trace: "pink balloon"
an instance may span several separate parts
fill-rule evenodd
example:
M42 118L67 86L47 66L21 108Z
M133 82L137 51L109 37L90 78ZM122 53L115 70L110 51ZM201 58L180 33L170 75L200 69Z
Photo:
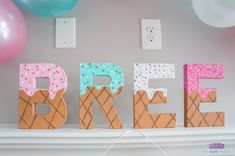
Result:
M22 50L25 44L26 32L26 26L24 18L21 12L12 1L13 0L0 0L0 63L5 63L9 61L14 59Z

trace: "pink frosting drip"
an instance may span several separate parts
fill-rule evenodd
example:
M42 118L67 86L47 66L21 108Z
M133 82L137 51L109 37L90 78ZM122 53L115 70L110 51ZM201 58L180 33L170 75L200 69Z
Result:
M49 89L48 87L50 98L53 99L58 91L62 89L67 89L67 77L65 73L62 68L58 65L54 64L21 64L20 67L20 82L19 89L25 91L28 96L32 96L38 89L36 87L36 78L48 78L50 81Z
M200 88L200 79L223 79L224 77L224 65L218 64L188 64L184 65L184 88L187 90L190 95L194 92L198 92L201 96L202 98L206 98L210 92L216 91L216 89L214 88Z

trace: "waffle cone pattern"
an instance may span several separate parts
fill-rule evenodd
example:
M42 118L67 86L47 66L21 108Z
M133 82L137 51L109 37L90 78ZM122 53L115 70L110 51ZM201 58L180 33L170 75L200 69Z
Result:
M210 92L207 96L206 98L202 98L200 94L196 92L194 92L190 95L185 89L185 113L184 126L187 127L217 127L224 126L224 113L222 112L200 112L200 103L216 102L216 92L214 91Z
M50 99L49 93L48 90L39 90L35 92L33 96L29 96L22 90L20 90L19 95L19 128L24 129L53 129L58 128L63 125L66 119L67 115L67 109L66 104L63 97L64 93L64 89L60 89L57 93L54 99ZM50 111L48 114L44 115L38 115L36 112L36 104L48 104L50 107Z
M137 91L134 95L134 128L172 128L176 127L176 114L172 113L158 113L160 114L154 113L149 113L148 110L148 105L151 104L162 103L166 103L167 101L166 97L164 96L162 91L156 91L151 99L150 100L146 91L139 90L141 91Z
M109 128L115 129L119 129L123 127L122 124L122 123L116 110L112 102L113 98L117 96L122 90L122 87L118 88L118 90L116 93L112 94L110 88L106 87L104 87L98 90L93 86L89 86L91 87L87 87L86 92L84 95L80 95L80 128L83 129L89 129L93 128L93 102L95 98L97 102L98 102L100 110L101 110L109 126Z

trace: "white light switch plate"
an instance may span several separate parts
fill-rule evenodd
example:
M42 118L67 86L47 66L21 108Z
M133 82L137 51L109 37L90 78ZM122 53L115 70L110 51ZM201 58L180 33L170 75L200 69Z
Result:
M158 50L162 49L161 34L161 25L160 20L154 19L142 19L141 22L142 40L142 49L153 49L151 50L158 49Z
M56 39L55 43L56 48L76 48L76 18L56 18Z

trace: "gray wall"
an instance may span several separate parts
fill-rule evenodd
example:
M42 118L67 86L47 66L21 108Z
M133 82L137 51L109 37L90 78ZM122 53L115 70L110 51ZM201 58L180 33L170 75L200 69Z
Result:
M201 82L203 87L218 87L218 102L216 105L202 106L202 110L219 111L225 111L226 122L226 126L235 126L235 117L233 112L235 108L235 100L234 85L235 75L232 68L235 66L235 32L234 28L224 29L213 28L201 22L194 13L190 0L179 0L175 1L169 0L80 0L80 2L66 17L77 17L77 49L58 49L54 48L54 43L55 23L54 18L42 17L38 17L24 12L28 28L28 33L27 44L22 55L12 62L4 65L0 65L1 80L0 84L1 88L0 95L0 123L10 124L17 123L18 99L18 85L19 63L56 63L62 66L68 76L69 82L69 87L65 97L69 111L69 115L66 124L75 124L79 123L79 63L88 61L95 62L106 62L117 63L123 68L125 76L125 88L121 95L114 100L114 102L122 119L125 124L132 124L132 118L133 106L132 101L133 79L133 63L171 63L176 64L176 80L171 80L153 81L152 86L168 87L168 105L151 106L151 111L172 112L177 112L177 125L182 127L183 123L183 64L188 63L220 63L225 64L225 80ZM161 19L162 29L163 51L155 50L151 51L145 50L141 50L140 29L140 18L152 18ZM97 107L95 107L95 123L100 124L105 123L103 118Z

